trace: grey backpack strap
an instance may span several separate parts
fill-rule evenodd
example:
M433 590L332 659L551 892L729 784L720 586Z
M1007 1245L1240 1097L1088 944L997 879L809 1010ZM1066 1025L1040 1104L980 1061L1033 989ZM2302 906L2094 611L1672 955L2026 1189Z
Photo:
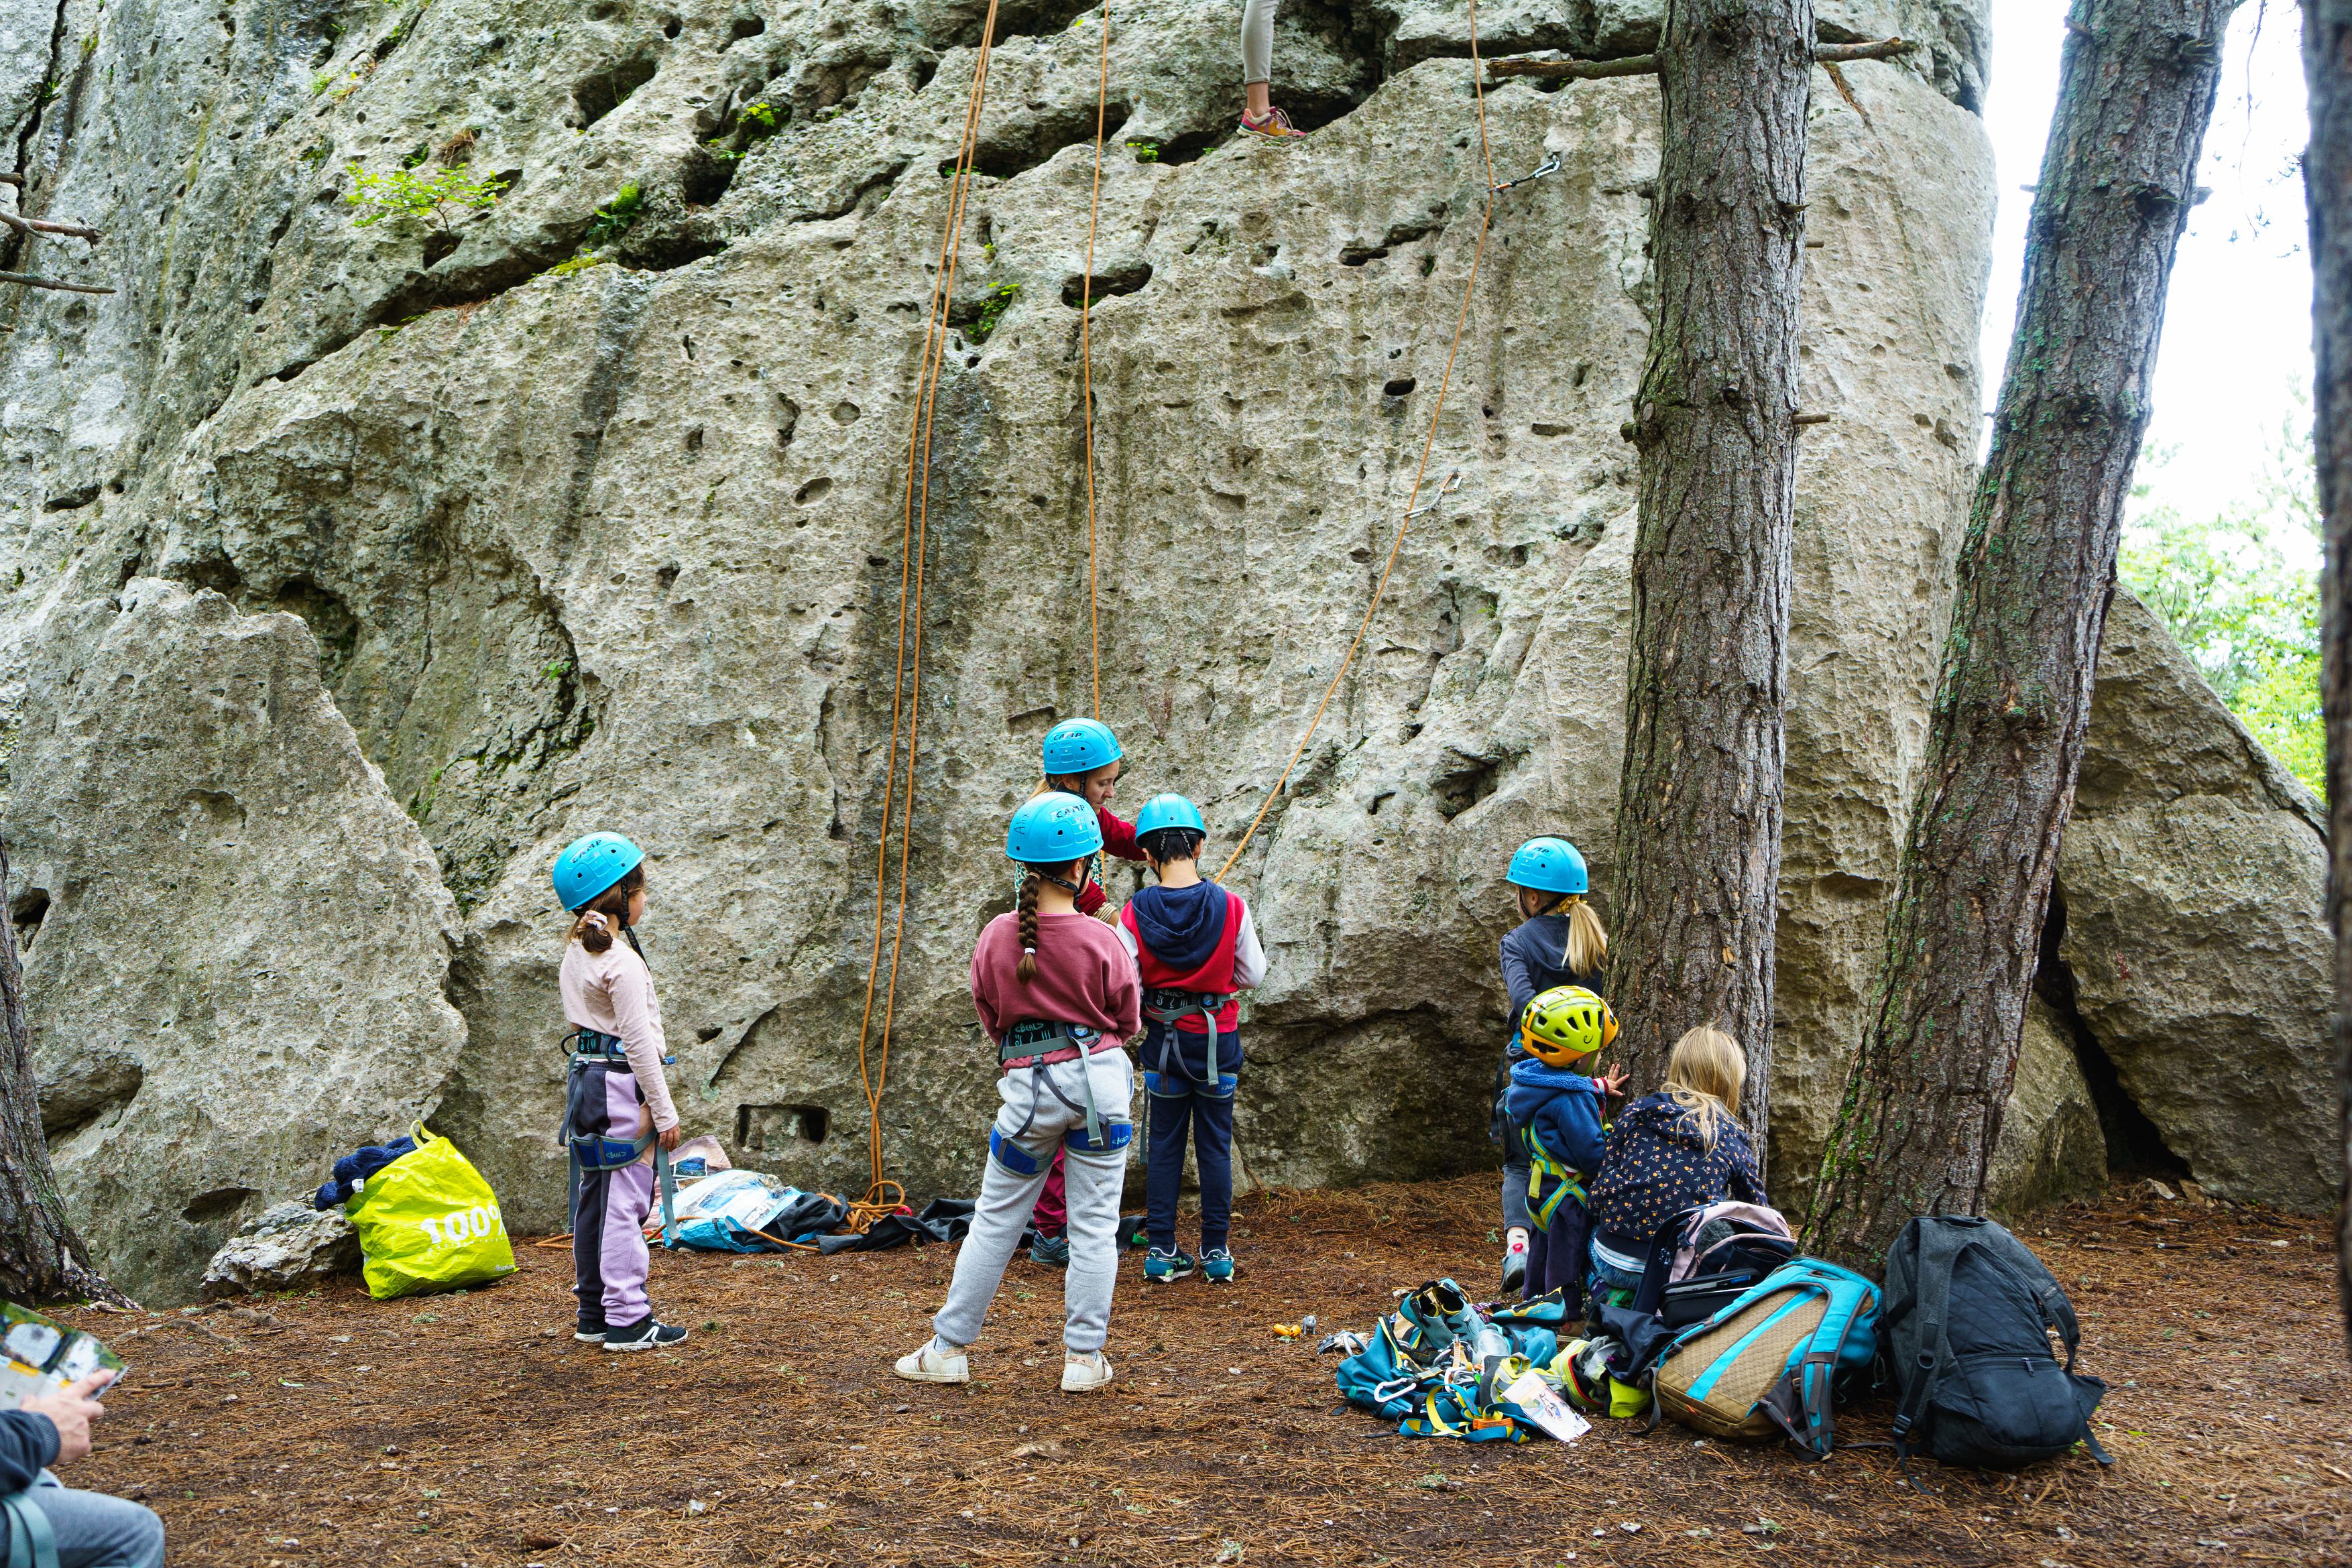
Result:
M6 1568L58 1568L59 1561L52 1524L36 1499L36 1489L31 1488L0 1500L0 1510L4 1510L8 1529Z

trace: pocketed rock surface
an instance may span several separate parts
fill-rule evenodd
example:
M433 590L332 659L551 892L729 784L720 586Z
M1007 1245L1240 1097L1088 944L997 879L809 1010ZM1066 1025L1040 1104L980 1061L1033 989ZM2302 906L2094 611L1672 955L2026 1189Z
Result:
M0 113L28 182L26 209L99 225L102 244L20 246L17 265L120 291L0 295L0 702L11 727L85 705L154 579L190 594L221 634L180 656L178 698L142 710L135 759L66 737L7 769L33 1016L61 1180L102 1264L158 1295L191 1292L214 1245L271 1198L317 1184L323 1157L420 1113L480 1163L518 1226L561 1223L559 941L546 872L563 842L597 828L637 838L656 861L647 930L690 1129L803 1185L862 1189L867 1116L857 1043L878 916L894 948L895 887L879 898L912 395L982 8L970 0L437 0L288 10L272 0L0 0ZM1192 795L1220 857L1270 789L1341 659L1404 512L1444 383L1423 500L1444 474L1462 485L1408 533L1357 663L1232 881L1253 900L1271 956L1245 1031L1250 1167L1301 1185L1453 1173L1485 1162L1486 1096L1503 1028L1495 950L1509 850L1538 831L1586 848L1605 909L1634 459L1621 429L1644 351L1658 99L1635 78L1470 93L1466 6L1285 5L1276 95L1316 133L1302 146L1233 140L1235 8L1221 0L1114 6L1099 222L1087 259L1100 23L1055 3L1002 8L938 400L920 612L908 912L881 1115L889 1174L918 1194L970 1189L988 1096L961 978L977 926L1008 902L1001 830L1055 718L1100 712L1127 738L1120 806L1165 788ZM1971 475L1993 171L1977 117L1986 34L1965 4L1822 8L1825 37L1904 35L1925 47L1815 78L1775 1082L1774 1188L1794 1203L1827 1128L1877 964ZM2079 1018L2166 1142L2212 1190L2321 1207L2326 1138L2301 1088L2321 1071L2320 873L2306 805L2274 773L2160 632L2130 630L2143 677L2103 698L2091 749L2136 782L2088 787L2065 862ZM103 799L57 768L179 769L242 818L234 859L257 888L305 883L357 852L384 876L381 918L305 917L278 890L239 917L245 988L114 916L97 890L147 879L208 920L222 853L176 797ZM298 646L368 770L219 751L209 693L255 637ZM1648 47L1658 10L1639 1L1579 9L1497 3L1480 17L1486 50ZM511 182L496 204L435 223L354 225L352 165ZM2199 1008L2223 1005L2242 1137L2169 1091ZM1078 302L1090 297L1099 618L1090 612ZM1559 172L1500 197L1448 382L1484 191L1559 158ZM268 1113L158 1130L181 1113L147 1103L181 1083ZM2186 796L2177 763L2189 741L2210 773Z
M347 1285L193 1317L87 1317L135 1366L76 1482L140 1494L164 1515L175 1564L231 1565L677 1563L799 1564L1659 1564L1753 1563L2069 1568L2342 1563L2352 1551L2352 1444L2340 1417L2352 1391L2330 1291L2332 1263L2305 1220L2118 1193L2021 1220L2018 1232L2061 1277L2084 1322L2081 1368L2113 1385L2096 1417L2113 1471L2078 1454L2005 1476L1912 1465L1926 1492L1908 1489L1885 1448L1849 1448L1817 1465L1779 1448L1696 1441L1685 1428L1606 1421L1570 1448L1408 1439L1335 1396L1331 1358L1271 1332L1312 1312L1322 1329L1368 1330L1398 1290L1443 1273L1490 1290L1492 1186L1472 1180L1244 1199L1234 1286L1145 1285L1136 1255L1123 1262L1108 1350L1118 1377L1098 1396L1058 1393L1060 1274L1016 1261L961 1388L899 1383L888 1363L920 1342L953 1264L951 1248L832 1258L656 1257L654 1300L694 1333L677 1351L614 1356L572 1342L566 1255L521 1245L522 1272L484 1293L375 1303ZM1839 1408L1841 1442L1885 1442L1892 1406L1873 1397Z

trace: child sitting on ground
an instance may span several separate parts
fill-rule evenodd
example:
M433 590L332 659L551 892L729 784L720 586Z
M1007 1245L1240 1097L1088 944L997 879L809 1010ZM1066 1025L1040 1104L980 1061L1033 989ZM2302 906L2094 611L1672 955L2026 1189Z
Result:
M1559 1289L1571 1318L1580 1315L1590 1225L1584 1184L1601 1163L1605 1106L1614 1082L1584 1075L1599 1051L1614 1039L1617 1026L1605 1003L1588 988L1563 987L1546 991L1528 1003L1519 1032L1528 1055L1512 1066L1507 1104L1515 1138L1529 1160L1533 1177L1528 1195L1531 1215L1540 1228L1531 1236L1524 1292L1527 1300Z
M999 1050L1001 1108L990 1132L982 1188L932 1338L895 1364L898 1376L918 1382L969 1383L968 1345L973 1342L1033 1210L1055 1150L1066 1149L1070 1254L1066 1289L1064 1392L1102 1388L1114 1375L1103 1352L1118 1265L1116 1239L1131 1126L1132 1066L1121 1047L1139 1031L1139 993L1134 964L1108 927L1078 913L1078 902L1103 840L1092 809L1076 797L1056 793L1034 797L1013 813L1004 852L1025 871L1017 912L996 916L983 930L971 962L971 988L979 1019Z
M1265 957L1244 900L1198 875L1197 858L1205 840L1205 822L1195 804L1181 795L1162 794L1147 802L1136 820L1138 840L1159 881L1133 894L1121 911L1117 935L1139 966L1149 1028L1139 1052L1148 1095L1146 1279L1167 1283L1192 1274L1196 1260L1176 1246L1174 1227L1189 1128L1195 1150L1202 1200L1200 1267L1212 1283L1231 1281L1236 1269L1228 1243L1231 1207L1234 1099L1243 1057L1234 993L1255 986L1264 977Z
M1631 1292L1639 1286L1654 1242L1680 1213L1694 1207L1727 1200L1769 1206L1751 1142L1736 1114L1747 1077L1744 1053L1732 1035L1710 1024L1687 1031L1672 1049L1664 1090L1633 1102L1620 1113L1610 1131L1598 1175L1590 1187L1593 1231L1591 1244L1595 1291Z

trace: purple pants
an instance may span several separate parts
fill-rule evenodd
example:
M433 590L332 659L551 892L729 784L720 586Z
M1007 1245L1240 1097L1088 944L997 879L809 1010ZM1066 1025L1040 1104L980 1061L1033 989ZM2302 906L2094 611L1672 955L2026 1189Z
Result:
M587 1333L632 1327L651 1313L646 1291L650 1250L642 1230L653 1203L654 1173L649 1164L638 1163L610 1170L582 1169L572 1198L572 1212L579 1326ZM626 1062L583 1066L571 1075L568 1124L573 1135L635 1139L642 1124L642 1094Z
M1590 1215L1585 1207L1571 1197L1562 1199L1549 1227L1531 1232L1524 1298L1529 1301L1554 1289L1561 1290L1570 1317L1580 1316L1588 1261Z

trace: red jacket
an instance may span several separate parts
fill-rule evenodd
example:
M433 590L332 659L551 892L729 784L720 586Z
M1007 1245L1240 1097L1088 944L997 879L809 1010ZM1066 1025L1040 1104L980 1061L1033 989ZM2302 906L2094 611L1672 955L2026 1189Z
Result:
M1246 917L1244 903L1238 894L1219 890L1227 904L1221 935L1203 960L1192 968L1179 971L1160 960L1144 942L1132 901L1121 910L1120 922L1132 940L1143 991L1168 989L1226 996L1225 1004L1214 1013L1219 1034L1233 1034L1238 1028L1236 969L1237 943ZM1186 1034L1205 1034L1208 1029L1199 1011L1191 1011L1174 1019L1173 1028Z
M1102 808L1097 807L1097 821L1104 839L1104 852L1124 860L1139 862L1144 859L1132 826ZM1097 913L1108 899L1099 882L1090 882L1076 901L1078 913L1090 916Z

